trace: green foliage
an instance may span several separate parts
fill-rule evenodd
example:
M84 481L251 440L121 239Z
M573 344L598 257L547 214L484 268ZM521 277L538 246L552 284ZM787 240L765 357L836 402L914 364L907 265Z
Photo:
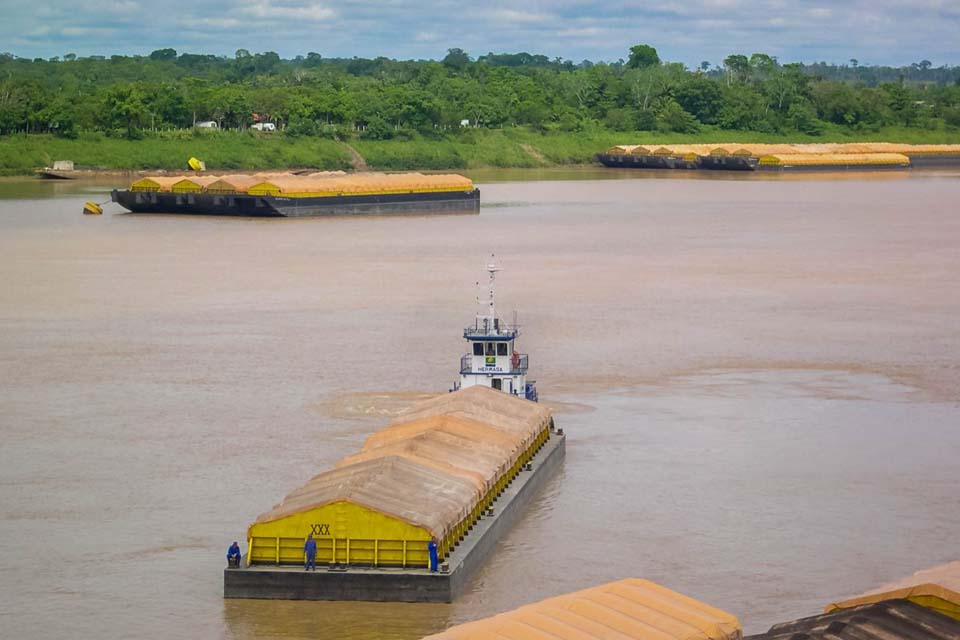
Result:
M724 60L724 66L730 79L742 81L747 80L750 67L749 60L745 55L739 54L734 54L727 56Z
M814 64L783 64L765 53L727 55L721 68L707 63L692 71L677 63L662 62L654 47L641 44L631 48L628 63L578 63L527 53L490 53L473 60L463 49L451 48L442 61L401 61L384 58L325 58L314 52L286 61L273 52L252 53L242 48L229 58L159 49L146 56L78 57L71 53L58 60L28 60L0 54L0 138L19 133L46 134L65 141L99 133L97 145L119 145L121 141L137 140L223 145L226 149L265 154L261 159L224 155L224 166L344 160L334 141L342 138L370 148L376 167L538 166L538 152L552 162L587 158L599 148L568 144L564 138L627 140L638 132L709 136L727 131L736 139L756 139L760 135L797 138L821 135L841 139L891 130L946 135L960 125L960 68L935 67L923 61L902 68ZM276 133L241 136L256 120L276 123ZM316 157L312 146L338 149L338 160ZM212 120L228 131L193 130L195 122ZM139 153L126 158L131 165L146 161ZM150 163L176 156L149 155ZM280 149L297 149L292 157Z
M365 129L361 135L361 138L375 140L387 140L394 137L394 130L384 119L378 116L373 116L369 120Z
M685 133L693 133L699 131L700 127L699 121L691 114L684 110L682 106L672 99L669 99L662 104L659 110L658 117L661 129L668 132Z
M443 65L455 70L461 71L469 65L470 61L469 55L460 48L451 48L442 61Z
M108 126L117 127L125 127L128 138L134 138L137 131L141 128L148 113L143 86L138 83L127 85L120 85L110 88L104 97L103 106Z
M613 108L608 111L603 122L606 127L615 131L629 131L635 129L636 114L633 110L625 108Z
M766 117L767 111L764 107L764 99L757 91L748 86L727 88L723 92L723 98L717 119L718 124L724 129L754 131L768 131L772 130Z
M295 138L307 136L315 136L319 134L319 127L315 121L307 118L295 117L289 124L285 131L286 135Z
M177 58L177 53L175 49L169 48L165 48L164 49L154 50L148 57L152 60L173 60Z
M656 115L652 110L642 110L637 113L636 122L636 128L640 131L652 131L658 129L658 123Z
M716 124L722 102L722 90L720 85L716 82L703 76L693 76L677 88L674 92L674 97L679 105L703 124Z
M643 44L639 44L630 48L629 55L629 59L627 63L627 68L641 69L660 64L660 58L655 48L649 45Z
M814 87L812 94L813 104L817 110L818 117L825 121L842 125L853 125L862 121L866 114L863 103L863 96L848 85L834 82L823 82Z
M810 105L796 103L798 104L791 104L787 113L787 120L790 127L802 133L813 136L818 136L823 134L823 125L817 118L817 114Z
M960 106L956 107L951 107L943 109L942 114L942 118L949 127L960 128Z

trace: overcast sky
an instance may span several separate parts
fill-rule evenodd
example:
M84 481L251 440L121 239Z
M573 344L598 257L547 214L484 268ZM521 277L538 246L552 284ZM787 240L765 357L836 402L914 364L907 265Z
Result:
M766 52L784 61L820 61L902 65L928 58L935 66L960 64L960 0L879 0L785 1L724 0L652 2L637 0L596 2L583 0L524 1L372 0L42 0L36 4L21 0L0 0L0 50L24 57L50 57L73 53L78 55L147 54L154 49L171 47L180 52L232 55L241 47L253 52L274 51L287 59L313 50L326 57L442 58L450 47L461 47L474 57L490 52L528 52L574 60L614 60L627 57L627 49L638 42L655 45L663 59L696 65L704 60L717 64L729 53Z

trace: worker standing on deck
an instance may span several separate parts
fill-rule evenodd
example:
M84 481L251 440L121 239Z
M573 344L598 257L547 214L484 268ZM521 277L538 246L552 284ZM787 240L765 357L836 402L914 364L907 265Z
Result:
M438 546L435 538L428 543L429 561L430 571L435 573L438 569Z
M316 558L317 546L316 542L313 538L312 534L309 534L304 546L304 551L306 559L305 562L305 571L316 570Z
M239 567L241 559L241 554L239 546L237 541L234 541L228 550L227 557L228 563L228 567Z

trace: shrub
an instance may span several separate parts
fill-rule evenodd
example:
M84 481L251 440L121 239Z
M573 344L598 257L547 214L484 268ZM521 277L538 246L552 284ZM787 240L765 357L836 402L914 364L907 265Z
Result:
M377 116L373 116L369 121L366 128L361 135L362 138L373 140L387 140L394 137L394 129L383 119Z

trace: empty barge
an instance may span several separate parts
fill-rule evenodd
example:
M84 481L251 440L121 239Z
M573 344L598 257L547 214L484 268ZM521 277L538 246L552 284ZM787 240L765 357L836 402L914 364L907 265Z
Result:
M196 177L156 176L143 178L133 183L129 189L111 191L112 200L133 213L151 213L270 217L303 217L332 215L377 214L479 213L479 191L468 178L457 175L389 174L362 174L346 175L341 172L322 172L308 175L295 175L290 173Z

